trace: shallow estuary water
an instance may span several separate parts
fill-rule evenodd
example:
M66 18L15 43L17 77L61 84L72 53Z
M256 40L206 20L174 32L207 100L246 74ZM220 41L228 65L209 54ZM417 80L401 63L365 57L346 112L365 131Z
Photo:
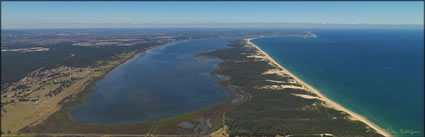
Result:
M144 54L139 54L125 63L114 69L106 75L104 79L99 81L91 88L95 91L87 97L87 104L77 108L71 111L71 115L76 121L84 123L109 124L124 124L142 122L150 122L168 118L189 112L195 111L224 101L229 95L225 90L216 86L216 79L207 73L219 68L216 66L221 60L195 57L194 55L198 53L211 51L223 48L227 48L227 43L237 38L208 38L204 39L190 40L168 44L152 50Z

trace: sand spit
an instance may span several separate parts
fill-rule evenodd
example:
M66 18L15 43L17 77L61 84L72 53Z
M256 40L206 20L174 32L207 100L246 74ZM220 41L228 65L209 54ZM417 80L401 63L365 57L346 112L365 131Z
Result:
M259 47L251 42L250 40L255 39L253 38L248 38L250 39L245 39L247 42L246 47L250 48L254 48L258 50L256 55L249 55L248 57L258 58L258 59L262 60L266 60L272 65L276 67L276 69L274 69L268 72L269 73L276 73L277 75L286 76L288 75L294 79L298 84L302 85L303 89L304 89L311 92L315 94L319 97L319 99L324 101L328 106L334 108L334 109L342 111L349 114L352 118L354 120L358 120L366 124L372 128L378 133L388 137L392 137L392 135L387 132L383 129L379 127L365 118L365 117L359 115L345 108L321 94L320 92L304 82L288 71L283 67L279 64ZM302 97L307 97L305 96L299 96Z

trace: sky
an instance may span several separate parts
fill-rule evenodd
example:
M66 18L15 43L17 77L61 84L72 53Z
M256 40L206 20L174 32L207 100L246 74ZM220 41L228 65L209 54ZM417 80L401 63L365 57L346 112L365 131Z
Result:
M1 26L3 29L24 28L95 28L146 27L239 27L262 27L273 26L282 27L286 26L293 27L298 25L299 26L311 25L348 24L389 24L393 25L408 24L415 24L421 26L424 24L424 1L412 2L305 2L227 2L220 1L211 2L116 2L95 1L89 2L78 1L70 2L26 2L1 2Z

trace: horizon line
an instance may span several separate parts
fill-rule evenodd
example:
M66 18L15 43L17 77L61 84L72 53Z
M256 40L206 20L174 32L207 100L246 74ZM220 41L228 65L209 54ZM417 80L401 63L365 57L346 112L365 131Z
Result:
M20 27L5 27L10 25L4 26L4 23L1 27L1 30L27 29L114 29L137 28L143 29L148 28L201 28L199 29L206 28L226 28L233 29L231 28L240 29L263 29L267 28L272 29L291 29L314 28L355 28L368 27L366 28L375 27L379 28L386 27L396 28L400 27L419 28L423 28L425 24L400 24L394 23L390 24L368 23L210 23L206 24L198 23L193 23L171 24L154 24L150 23L138 24L132 24L110 23L68 23L62 25L54 26ZM71 24L75 25L79 24L81 26L72 26L64 27ZM242 26L231 26L233 25L244 25Z

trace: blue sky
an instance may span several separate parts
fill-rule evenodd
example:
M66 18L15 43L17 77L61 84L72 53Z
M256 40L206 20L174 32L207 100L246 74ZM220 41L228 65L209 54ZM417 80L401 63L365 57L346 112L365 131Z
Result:
M220 25L245 23L246 24L266 24L270 25L278 23L309 23L334 24L424 24L424 12L423 2L80 2L76 1L74 2L2 2L2 28L50 28L119 27L165 26L180 25L197 25L201 24L207 26L210 24Z

